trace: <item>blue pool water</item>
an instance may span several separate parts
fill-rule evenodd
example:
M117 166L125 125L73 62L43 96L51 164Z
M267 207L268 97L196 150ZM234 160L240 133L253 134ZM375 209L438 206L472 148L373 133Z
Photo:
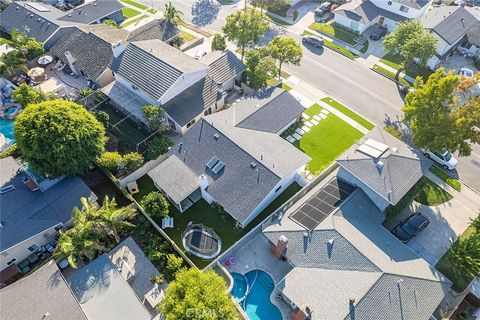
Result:
M8 143L12 143L15 141L14 138L14 124L13 126L14 120L9 120L0 118L0 133L1 133L5 136L6 140Z
M231 293L234 298L238 301L243 301L243 298L244 299L248 289L248 285L247 280L245 276L238 273L233 273L231 274L234 280L234 286Z
M233 273L232 276L234 279L234 285L232 290L232 294L235 298L237 293L240 297L243 288L248 291L246 297L243 301L242 306L250 320L282 320L282 316L280 310L270 302L270 296L274 288L274 283L271 277L266 272L259 270L252 270L243 277L242 275ZM248 282L248 287L245 282L245 276Z
M9 116L11 115L18 110L18 107L16 106L11 106L13 107L9 107L6 111L5 109L5 114Z

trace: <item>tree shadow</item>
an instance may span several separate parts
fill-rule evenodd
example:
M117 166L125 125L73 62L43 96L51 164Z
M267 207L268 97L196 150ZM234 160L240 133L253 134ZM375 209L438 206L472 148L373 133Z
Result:
M221 4L216 1L206 0L197 0L193 5L191 10L192 16L192 20L193 24L200 27L205 26L212 23L216 19L221 8Z
M280 36L285 35L287 31L284 27L278 26L273 26L268 28L265 32L263 36L260 40L258 44L258 46L265 46L269 44L272 41L275 36Z

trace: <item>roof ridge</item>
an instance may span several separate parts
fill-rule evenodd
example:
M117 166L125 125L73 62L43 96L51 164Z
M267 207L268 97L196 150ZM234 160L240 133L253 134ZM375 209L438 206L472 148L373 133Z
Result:
M416 276L406 275L399 274L388 272L383 272L383 275L390 276L396 276L404 278L409 278L411 279L422 280L437 283L445 283L449 284L451 281L449 280L438 271L432 267L436 272L444 277L444 280L440 279L434 280Z
M257 109L245 118L240 122L238 124L234 124L235 128L236 127L240 125L245 122L245 121L251 117L257 112L271 103L279 97L284 93L288 91L279 88L272 90L272 94L275 93L276 90L282 90L282 92L281 92L263 104ZM249 130L261 131L263 130L260 130L251 129ZM247 98L249 98L248 96Z
M137 43L142 42L154 42L158 41L163 43L164 42L158 39L149 39L151 40L146 40L136 41L130 42L128 46L132 45L134 46L141 51L146 53L146 54L159 61L160 61L165 64L184 75L184 72L180 70L176 67L165 61L165 60L158 57L153 54L153 52L150 52L144 49L137 45ZM176 49L172 47L170 47L173 49ZM167 44L166 44L166 45L170 46ZM126 48L125 51L127 50Z

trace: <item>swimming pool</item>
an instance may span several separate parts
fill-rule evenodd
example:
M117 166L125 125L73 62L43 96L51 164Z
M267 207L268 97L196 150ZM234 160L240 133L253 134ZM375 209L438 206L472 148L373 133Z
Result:
M14 120L11 120L0 118L0 133L1 133L5 136L7 143L11 144L11 143L15 142L14 135Z
M244 299L241 307L244 309L250 320L282 320L282 316L280 310L270 302L270 296L274 288L274 283L271 277L265 272L261 270L252 270L244 276L239 274L233 273L234 285L232 290L232 294L235 298L242 297L242 292L246 292L246 298L244 293L243 295Z

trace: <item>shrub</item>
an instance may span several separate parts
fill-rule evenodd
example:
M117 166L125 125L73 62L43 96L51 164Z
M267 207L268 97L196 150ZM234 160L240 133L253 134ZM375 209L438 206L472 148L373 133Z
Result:
M104 152L99 158L97 162L100 166L108 169L112 171L116 171L120 165L122 161L122 156L117 152Z
M157 217L167 217L169 213L169 203L167 199L163 195L163 194L157 191L153 191L148 194L141 199L141 204L144 209L152 218Z
M7 149L0 153L0 159L6 158L10 156L14 157L15 158L19 156L18 151L16 144L14 144Z
M165 277L168 281L172 281L174 279L177 272L184 268L184 260L180 257L172 253L166 256L167 259L165 269Z
M146 155L146 159L149 160L153 160L166 153L173 144L172 143L168 138L162 136L156 138L149 144Z
M150 279L150 281L157 284L161 284L164 283L164 277L163 279L162 275L158 274L159 275L152 276Z
M135 152L131 152L123 156L123 163L127 172L130 173L136 170L142 166L144 161L144 160L141 154Z
M392 125L386 125L384 128L385 131L389 133L393 136L400 140L402 140L402 135L400 131L398 130L396 126Z
M107 113L103 111L96 111L92 114L94 114L95 118L105 126L105 128L108 128L108 126L110 118L108 114L109 113Z

